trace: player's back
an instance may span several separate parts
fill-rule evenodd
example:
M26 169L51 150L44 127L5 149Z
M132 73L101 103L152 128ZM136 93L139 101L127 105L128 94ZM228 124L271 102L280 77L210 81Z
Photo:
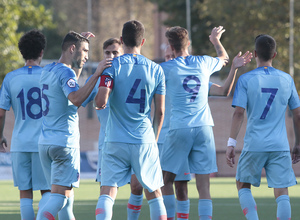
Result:
M14 128L12 136L11 151L34 152L38 151L37 143L41 128L41 118L42 116L41 99L39 84L40 77L42 68L38 66L25 66L21 68L11 72L7 74L3 82L1 89L1 95L0 108L8 110L12 107L15 117L15 121Z
M67 97L70 92L69 88L70 89L78 87L74 71L61 63L53 63L44 67L42 73L40 82L40 86L42 91L42 95L48 98L42 104L44 112L48 114L43 116L42 131L41 137L39 143L42 144L52 144L61 146L65 146L74 147L73 144L78 142L79 138L78 122L77 107L72 104ZM75 147L79 147L76 143Z
M104 74L110 75L114 81L114 86L110 95L110 112L107 124L107 141L112 142L139 143L151 143L155 142L150 116L151 105L152 99L155 93L161 94L165 94L164 76L161 67L143 56L134 54L126 54L114 59L112 66L104 71Z
M221 69L223 64L220 59L207 56L188 56L186 57L178 57L162 64L166 77L166 81L167 93L170 97L172 106L170 124L170 129L174 129L192 127L196 127L204 125L213 125L213 122L208 104L209 79L211 74Z
M244 150L259 151L272 151L289 150L285 122L285 115L288 104L291 109L297 107L299 98L296 91L294 83L290 75L272 67L260 67L241 76L238 82L237 89L234 96L239 97L238 100L234 98L233 105L242 106L246 104L248 122L247 120L247 129L245 137L245 143Z

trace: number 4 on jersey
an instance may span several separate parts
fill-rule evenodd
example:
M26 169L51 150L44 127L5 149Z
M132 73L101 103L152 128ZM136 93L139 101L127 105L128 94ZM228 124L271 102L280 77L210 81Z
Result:
M145 109L145 101L146 91L145 89L141 89L141 94L140 98L134 98L134 96L141 81L141 79L136 79L132 87L126 100L126 103L139 104L140 104L140 108L139 111L140 113L144 113Z

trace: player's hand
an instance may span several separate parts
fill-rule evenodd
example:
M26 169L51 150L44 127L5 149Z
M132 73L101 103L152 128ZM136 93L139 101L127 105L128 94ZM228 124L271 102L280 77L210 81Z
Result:
M233 146L228 146L226 152L226 161L228 165L228 166L233 167L235 163L235 151Z
M225 31L225 29L223 29L223 26L218 26L220 27L214 27L211 32L211 35L209 35L209 38L212 44L214 44L219 41L220 41L220 39L222 35Z
M111 65L113 59L111 58L107 58L103 60L99 62L99 63L96 70L95 75L96 73L99 77L101 75L104 70L105 69L112 66Z
M253 56L251 52L248 51L242 55L242 52L239 52L234 58L232 62L232 66L234 69L244 66L250 62L253 57Z
M8 152L7 141L5 137L4 137L0 139L0 152L4 153L7 152Z
M88 39L91 37L95 37L95 35L91 32L82 32L81 35Z
M299 162L300 160L300 145L295 145L292 151L292 163L295 164Z

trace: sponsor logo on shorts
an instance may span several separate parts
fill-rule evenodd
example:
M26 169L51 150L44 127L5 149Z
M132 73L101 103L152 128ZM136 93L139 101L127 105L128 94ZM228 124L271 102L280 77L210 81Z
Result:
M184 175L189 175L190 173L189 171L188 173L184 173Z
M71 88L77 87L76 86L76 81L75 80L71 78L71 80L70 78L67 82L67 85Z

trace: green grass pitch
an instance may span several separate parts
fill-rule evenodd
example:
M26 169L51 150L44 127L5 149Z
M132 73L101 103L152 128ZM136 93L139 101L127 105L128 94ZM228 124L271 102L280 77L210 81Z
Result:
M213 202L213 219L218 220L240 220L245 219L240 208L234 178L211 178L211 194ZM99 185L92 180L81 180L80 188L75 189L75 196L74 211L76 220L88 220L95 219L95 208L99 194ZM12 181L0 181L0 220L20 220L19 201L19 194L17 188L13 187ZM265 220L272 219L276 219L276 203L273 194L273 189L268 188L265 178L263 178L261 186L259 188L253 187L252 191L257 204L259 218ZM119 188L117 199L116 199L113 212L113 220L121 220L126 219L126 209L127 203L130 193L129 185ZM292 209L292 219L300 219L300 185L297 185L290 188L289 191ZM189 196L191 205L190 210L190 219L198 219L198 213L197 209L198 203L198 194L196 188L195 182L194 180L189 183ZM149 220L149 207L145 198L144 199L141 214L139 220ZM34 208L37 210L38 201L40 198L39 192L34 192ZM298 183L300 180L298 177Z

